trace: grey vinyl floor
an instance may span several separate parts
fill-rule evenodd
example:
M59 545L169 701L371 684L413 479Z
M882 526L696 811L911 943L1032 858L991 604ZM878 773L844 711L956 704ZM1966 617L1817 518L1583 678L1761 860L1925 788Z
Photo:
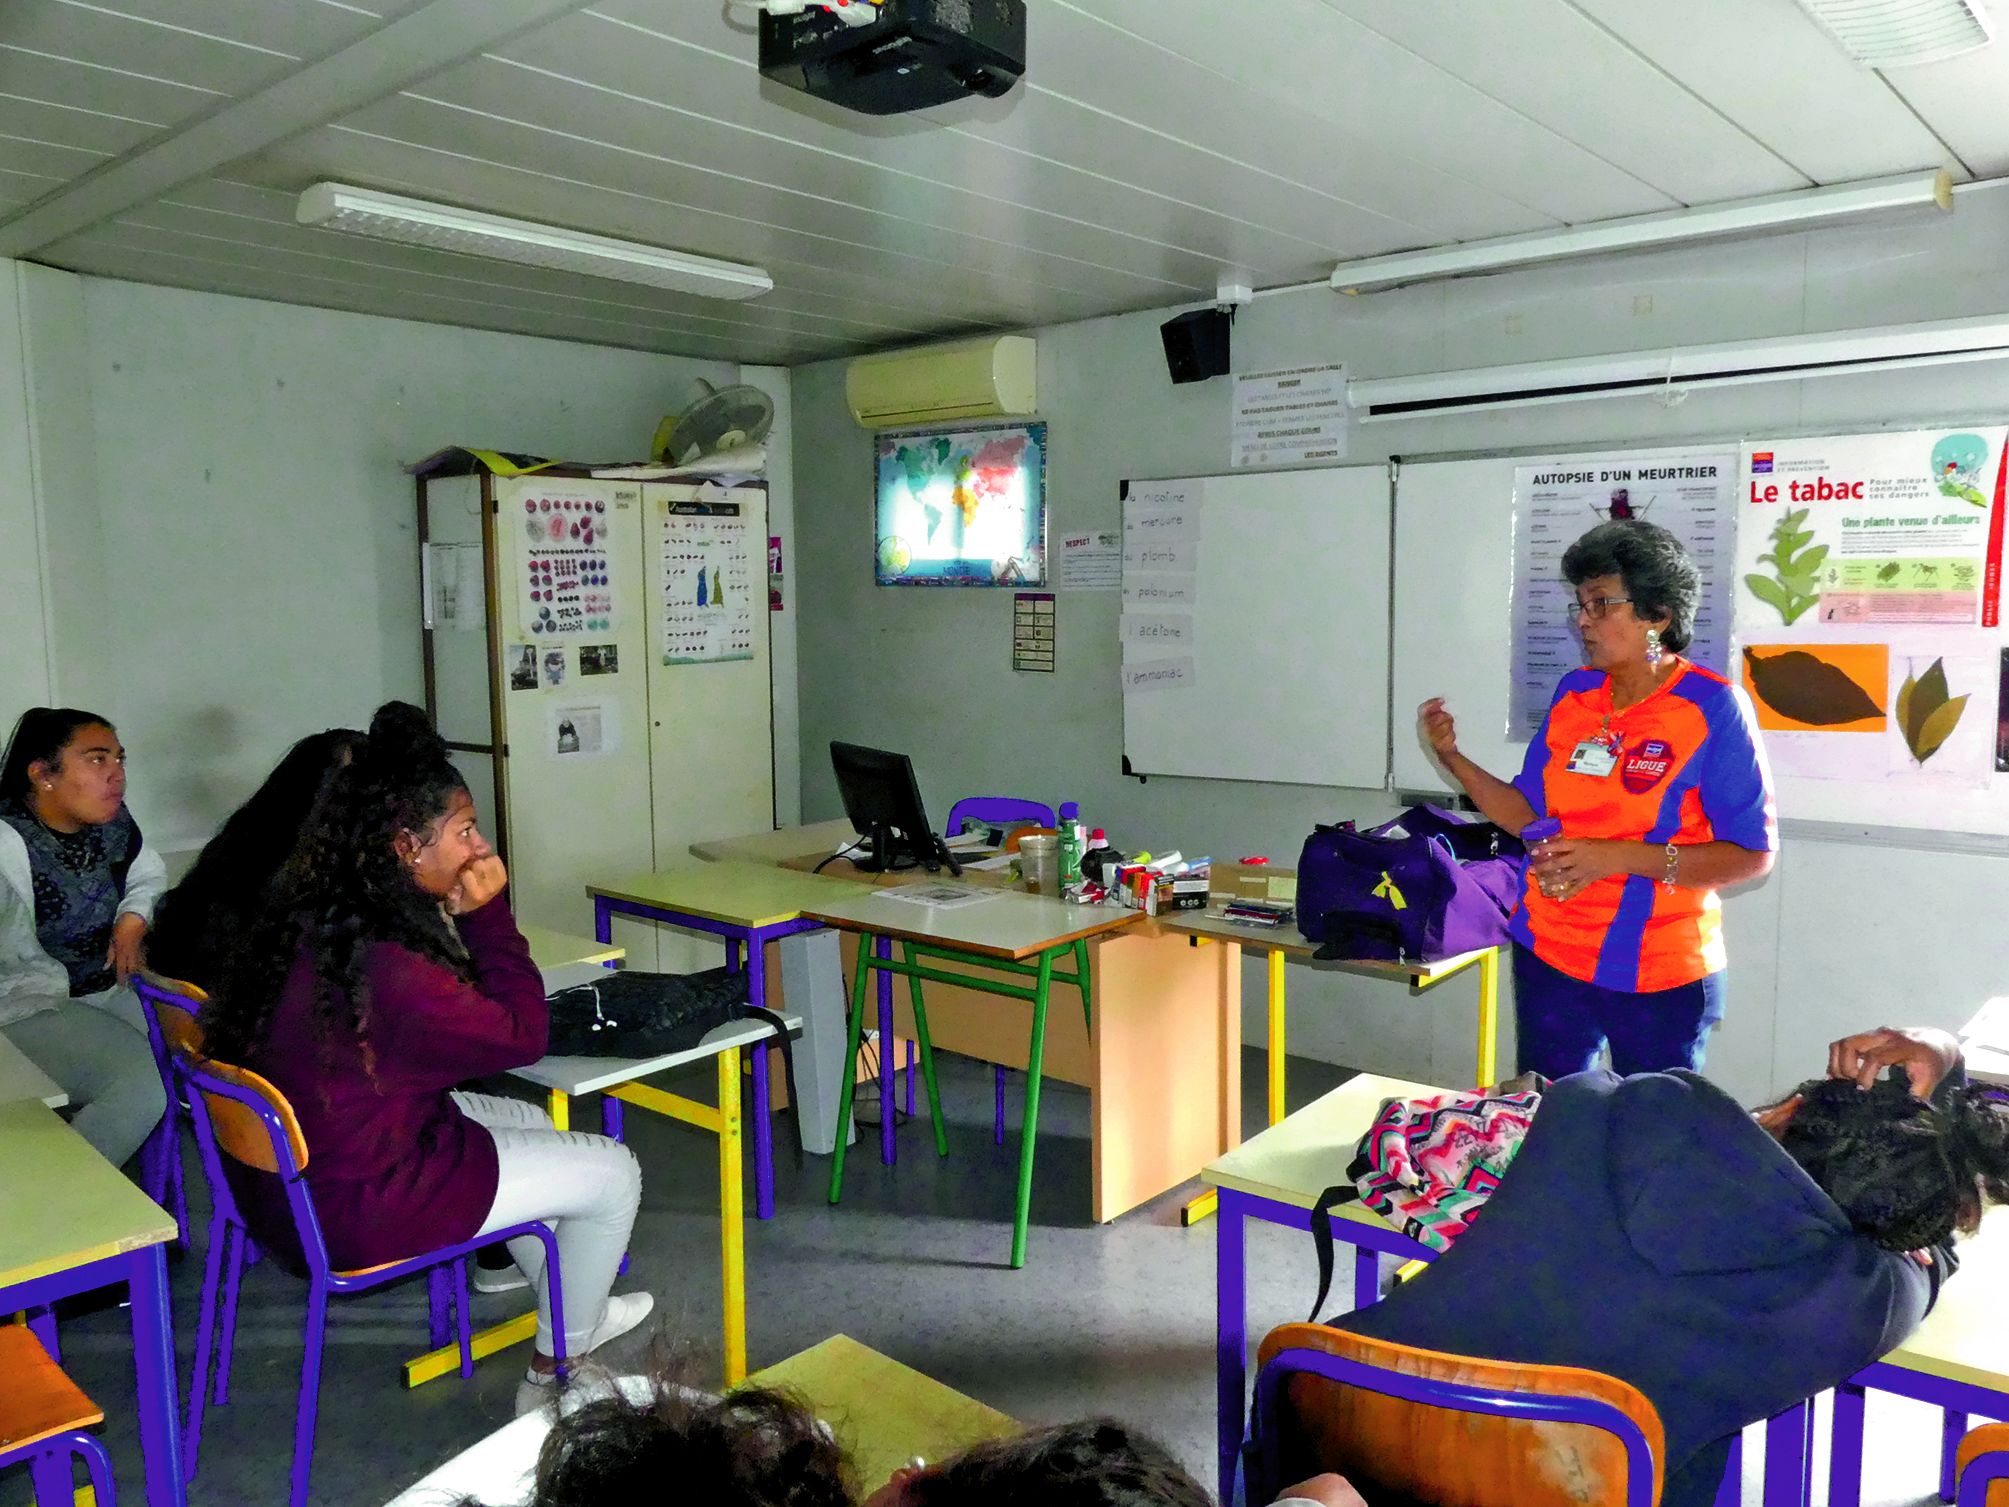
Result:
M1102 1227L1089 1223L1089 1117L1086 1091L1049 1083L1043 1098L1028 1264L1016 1273L1007 1266L1021 1080L1013 1075L1005 1146L992 1145L989 1069L945 1054L940 1062L951 1155L937 1159L924 1119L901 1128L897 1166L880 1165L875 1128L852 1150L842 1205L826 1203L827 1159L792 1159L787 1117L778 1120L777 1217L747 1223L749 1354L755 1368L842 1332L1027 1422L1109 1413L1154 1431L1209 1481L1213 1454L1214 1226L1181 1227L1178 1209L1193 1188L1169 1194ZM337 1305L331 1321L313 1475L316 1507L373 1507L512 1416L523 1351L489 1358L467 1382L453 1375L406 1393L398 1362L424 1345L426 1318L422 1283ZM720 1292L715 1142L707 1134L630 1110L628 1132L645 1172L644 1201L622 1290L648 1288L658 1300L653 1336L633 1335L602 1353L620 1370L639 1366L653 1343L675 1344L697 1381L717 1378ZM190 1507L285 1502L301 1348L301 1285L266 1263L246 1274L229 1405L209 1409ZM107 1409L106 1437L125 1503L143 1502L126 1314L114 1307L67 1318L62 1327L67 1369ZM1936 1502L1937 1412L1899 1399L1871 1398L1864 1507ZM1248 1259L1251 1333L1305 1315L1315 1287L1314 1256L1304 1233L1252 1225ZM196 1247L171 1270L185 1388L201 1279L203 1196L195 1186ZM1345 1079L1345 1069L1293 1059L1290 1102L1300 1105ZM1261 1128L1263 1067L1259 1048L1245 1055L1245 1132ZM523 1293L475 1298L478 1322L495 1322L523 1308ZM30 1500L23 1471L0 1478L0 1507ZM1758 1501L1755 1449L1745 1499ZM1825 1461L1817 1467L1815 1501L1825 1501ZM597 1124L590 1099L574 1123Z

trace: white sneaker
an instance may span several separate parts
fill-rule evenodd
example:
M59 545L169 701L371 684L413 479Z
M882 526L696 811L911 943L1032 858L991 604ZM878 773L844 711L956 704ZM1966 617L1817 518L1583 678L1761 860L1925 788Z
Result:
M472 1286L475 1291L485 1294L496 1294L530 1288L530 1279L512 1262L509 1266L494 1269L477 1266L472 1279Z
M568 1364L579 1360L608 1343L628 1333L644 1321L653 1310L653 1296L647 1291L609 1297L600 1320L579 1352L568 1355ZM540 1372L533 1367L526 1370L525 1387L548 1390L556 1385L556 1373ZM519 1387L519 1413L528 1410L522 1407L523 1389Z

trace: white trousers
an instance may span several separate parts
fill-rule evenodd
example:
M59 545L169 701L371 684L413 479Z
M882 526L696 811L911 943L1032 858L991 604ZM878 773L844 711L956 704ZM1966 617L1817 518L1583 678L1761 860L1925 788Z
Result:
M545 1110L525 1101L456 1091L451 1096L464 1112L491 1132L498 1151L499 1181L493 1205L480 1230L486 1232L538 1219L553 1226L559 1250L568 1357L580 1356L602 1316L640 1205L641 1179L638 1164L626 1146L600 1134L557 1131ZM537 1351L553 1355L544 1245L533 1236L509 1240L509 1254L537 1291Z

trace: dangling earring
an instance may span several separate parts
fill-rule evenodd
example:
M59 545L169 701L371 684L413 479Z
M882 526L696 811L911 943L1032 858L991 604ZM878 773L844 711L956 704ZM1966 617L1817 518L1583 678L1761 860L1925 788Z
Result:
M1660 630L1650 625L1646 630L1646 661L1650 669L1657 669L1663 656Z

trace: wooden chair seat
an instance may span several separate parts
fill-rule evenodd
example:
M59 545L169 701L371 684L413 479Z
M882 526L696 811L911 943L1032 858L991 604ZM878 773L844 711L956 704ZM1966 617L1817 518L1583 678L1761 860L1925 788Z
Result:
M1616 1437L1588 1424L1540 1422L1454 1411L1342 1385L1315 1375L1297 1375L1287 1383L1291 1432L1320 1467L1349 1476L1371 1503L1378 1488L1423 1500L1455 1502L1464 1507L1579 1507L1627 1500L1626 1451ZM1321 1325L1291 1324L1270 1332L1259 1349L1261 1365L1286 1349L1312 1350L1443 1383L1597 1401L1614 1407L1638 1426L1651 1452L1654 1472L1649 1500L1659 1501L1665 1436L1655 1408L1635 1387L1605 1374L1571 1367L1524 1365L1411 1348Z
M0 1453L18 1450L50 1438L100 1424L105 1415L51 1357L30 1328L21 1324L0 1324L0 1377L6 1377L6 1385L0 1388Z

